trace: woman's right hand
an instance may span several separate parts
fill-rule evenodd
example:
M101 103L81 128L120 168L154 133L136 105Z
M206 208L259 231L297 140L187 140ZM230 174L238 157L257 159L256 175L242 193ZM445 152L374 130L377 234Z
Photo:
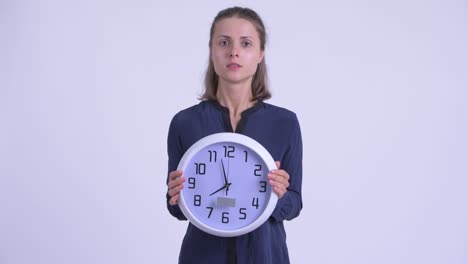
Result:
M179 198L179 194L180 192L183 188L183 183L185 182L185 178L181 175L184 173L180 170L176 170L169 173L168 189L168 193L171 198L169 201L169 205L173 205L177 204Z

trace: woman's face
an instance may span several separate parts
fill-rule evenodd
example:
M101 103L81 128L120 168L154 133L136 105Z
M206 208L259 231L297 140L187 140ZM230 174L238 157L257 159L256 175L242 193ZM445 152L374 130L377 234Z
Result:
M256 71L258 63L263 59L264 53L260 47L260 40L257 32L253 24L247 20L239 18L228 18L218 21L215 25L212 41L211 52L211 59L213 62L215 71L221 80L231 84L247 83L251 84L252 78Z

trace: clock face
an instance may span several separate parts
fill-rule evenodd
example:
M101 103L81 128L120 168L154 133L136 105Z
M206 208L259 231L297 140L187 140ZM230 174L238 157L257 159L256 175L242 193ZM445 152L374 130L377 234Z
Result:
M179 169L183 169L186 180L180 198L179 204L185 216L195 225L206 232L220 236L237 236L251 231L263 223L272 214L277 198L268 182L268 174L270 170L275 168L274 162L270 155L259 143L248 137L233 133L219 133L204 138L193 145L187 152L179 165Z

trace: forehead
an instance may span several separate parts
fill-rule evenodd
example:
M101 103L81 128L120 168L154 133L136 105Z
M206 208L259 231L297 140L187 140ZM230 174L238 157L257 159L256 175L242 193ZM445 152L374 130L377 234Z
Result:
M247 37L258 38L258 33L253 23L248 20L240 18L233 17L231 18L226 18L219 21L215 24L214 33L214 37L223 36L227 36L235 38L236 37Z

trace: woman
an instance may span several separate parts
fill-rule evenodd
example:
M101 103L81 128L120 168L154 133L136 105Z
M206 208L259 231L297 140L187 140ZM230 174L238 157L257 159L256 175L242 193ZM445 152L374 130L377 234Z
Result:
M270 218L256 230L241 236L229 238L213 236L202 231L190 223L183 241L178 263L216 263L289 263L289 258L283 221L292 219L298 216L302 208L301 188L302 180L302 143L300 127L296 115L291 111L262 102L271 97L267 84L267 73L265 59L265 47L266 37L265 28L261 19L254 10L246 8L234 7L220 11L211 25L209 46L210 50L209 64L205 78L205 90L200 103L182 111L175 115L170 125L168 137L169 173L167 181L168 186L167 201L168 211L179 220L186 220L177 203L180 191L184 186L185 179L182 171L176 170L179 162L186 150L198 140L208 135L221 132L234 132L246 135L261 143L270 153L276 161L277 169L269 173L270 184L279 198L277 205Z

